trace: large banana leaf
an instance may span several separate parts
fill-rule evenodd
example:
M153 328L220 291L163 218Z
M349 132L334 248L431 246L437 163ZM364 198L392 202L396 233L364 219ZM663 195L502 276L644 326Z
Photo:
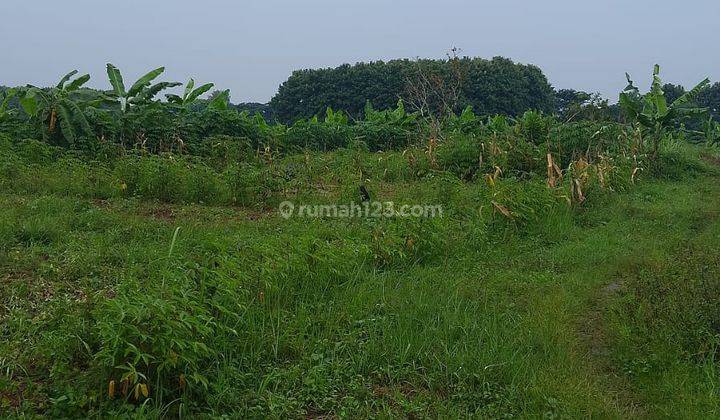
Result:
M626 92L634 91L637 92L640 90L638 88L634 86L634 82L632 81L631 76L627 73L625 73L625 74L628 84L623 91Z
M126 96L126 94L122 76L119 69L108 62L107 67L107 72L109 80L115 92L118 97L122 97Z
M632 119L636 119L638 114L641 112L640 106L634 97L624 91L619 97L619 104L622 110Z
M655 110L659 117L665 116L668 112L668 108L666 99L664 93L662 89L662 82L659 76L660 68L657 64L654 66L653 77L650 94L649 93L648 98Z
M78 73L78 70L74 70L63 76L63 77L57 85L56 87L59 89L61 89L63 88L65 83L73 76Z
M183 102L186 100L192 91L194 87L194 83L195 83L193 78L191 78L186 85L184 93L182 97Z
M180 96L173 94L167 94L165 95L169 102L172 103L179 105L181 105L183 104L183 100Z
M194 102L198 97L207 92L214 87L214 83L207 83L193 90L184 100L185 104L190 104Z
M71 100L65 100L61 103L71 112L72 120L78 124L86 135L91 135L93 132L91 127L89 123L86 118L84 113L77 103Z
M678 98L670 105L674 108L679 108L685 106L698 96L698 94L710 84L710 79L706 78L692 89Z
M63 136L71 145L75 143L75 138L76 138L72 123L71 113L65 105L64 103L60 103L57 107L58 116L61 132Z
M208 105L209 108L219 110L225 110L228 108L230 97L230 89L223 91L212 99Z
M160 82L150 87L142 92L141 96L143 100L152 100L157 94L163 90L174 87L182 85L182 83L176 82Z
M67 86L66 91L70 92L78 90L81 87L90 80L90 74L86 74L74 80Z
M28 116L33 117L37 115L39 107L38 100L38 88L30 88L25 94L24 96L20 98L20 102L21 106Z
M136 81L130 89L127 94L127 96L132 97L137 95L144 89L150 85L150 83L165 71L165 67L160 67L149 72Z

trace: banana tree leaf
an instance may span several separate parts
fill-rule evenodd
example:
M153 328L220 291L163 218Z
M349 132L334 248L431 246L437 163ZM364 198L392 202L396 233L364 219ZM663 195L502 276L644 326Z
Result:
M655 109L659 117L665 116L668 112L667 102L662 89L662 82L659 75L660 71L660 67L656 64L654 67L653 75L653 79L650 93L647 95Z
M710 115L708 108L678 108L673 110L678 116L685 117L706 117Z
M78 90L81 87L90 80L90 74L86 74L74 80L67 86L66 91L70 92Z
M174 94L167 94L165 95L168 101L168 102L176 104L181 104L183 103L183 99L179 96Z
M72 120L71 113L63 103L59 103L57 107L58 117L61 132L63 136L71 145L75 143L76 136L72 124Z
M198 97L207 92L214 87L214 83L208 83L203 85L192 91L188 97L183 101L187 104L190 104L194 102Z
M165 67L160 67L149 72L136 81L133 85L128 92L129 97L135 96L141 92L145 88L150 85L150 83L165 71Z
M622 110L631 118L635 119L640 112L640 106L635 99L628 94L623 92L619 97L619 103Z
M59 89L61 89L63 88L65 83L73 76L78 73L78 70L73 70L64 76L57 85L56 87Z
M142 98L145 100L152 100L157 94L163 90L174 87L182 85L182 83L176 82L161 82L151 86L142 93Z
M83 111L78 104L70 100L62 100L62 105L66 107L71 113L72 121L76 122L80 127L85 134L88 135L94 134L88 122Z
M92 108L96 108L102 105L107 103L107 100L104 98L99 98L84 103L83 105L83 109L84 109L88 107ZM116 103L116 101L112 101L112 103Z
M111 84L114 89L117 96L121 97L126 95L123 79L119 69L108 62L107 67L107 72L109 80Z
M630 75L627 73L625 73L625 74L628 84L623 91L626 92L634 91L636 92L640 90L638 88L634 86L634 82L631 79Z
M643 126L648 127L653 127L654 125L652 118L651 118L644 114L640 113L639 115L638 113L637 119Z
M21 106L28 116L32 117L36 117L38 111L37 88L30 88L23 97L20 98L20 102Z
M706 78L692 89L686 93L675 100L671 105L671 107L676 108L682 107L686 105L696 98L698 94L710 84L710 79Z
M211 109L221 110L225 110L228 108L230 96L230 90L224 90L209 102L208 107Z
M188 82L185 88L185 90L182 97L182 100L185 101L188 97L192 91L194 87L195 82L193 78L191 78Z

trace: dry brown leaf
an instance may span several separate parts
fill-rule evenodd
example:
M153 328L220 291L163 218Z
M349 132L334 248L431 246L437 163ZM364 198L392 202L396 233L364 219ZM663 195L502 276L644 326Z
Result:
M581 203L585 201L585 197L583 194L581 187L580 181L579 179L575 179L573 185L574 183L574 195L578 203Z
M501 204L500 204L495 201L491 201L491 202L495 208L496 209L505 216L511 219L513 218L512 214L509 209Z
M554 164L552 156L550 153L547 153L547 176L548 178L547 183L550 188L555 188L556 186L556 180L554 168Z

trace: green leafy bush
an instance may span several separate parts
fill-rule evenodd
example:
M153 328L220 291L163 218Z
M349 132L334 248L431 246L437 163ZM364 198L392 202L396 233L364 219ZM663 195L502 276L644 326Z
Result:
M482 147L478 139L474 135L454 134L441 142L437 150L437 161L441 168L451 172L464 179L472 179L477 172L481 170L482 158Z

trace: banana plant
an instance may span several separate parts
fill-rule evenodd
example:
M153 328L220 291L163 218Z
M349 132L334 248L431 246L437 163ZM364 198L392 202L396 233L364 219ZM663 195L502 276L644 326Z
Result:
M641 95L638 88L634 84L629 74L625 73L629 85L620 93L619 104L626 116L634 123L640 124L642 128L650 134L653 142L652 159L657 160L660 144L668 129L675 127L683 119L689 117L700 117L707 114L708 110L704 108L693 107L692 102L704 88L710 84L710 80L706 78L692 89L678 98L669 105L662 89L663 85L659 75L661 66L655 64L653 74L653 79L650 90L647 94Z
M210 96L208 104L208 108L218 110L227 110L229 106L230 102L230 90L229 89L222 91L217 91Z
M17 89L9 89L2 95L0 95L0 122L4 121L4 120L10 116L13 110L9 109L9 104L12 99L17 95Z
M51 138L56 132L59 125L60 132L69 145L74 144L79 133L92 135L92 130L82 109L87 105L75 99L72 94L77 91L90 80L90 75L86 74L73 79L78 72L76 69L64 76L55 87L42 89L30 85L24 95L20 99L20 104L29 117L37 121L42 127L43 136L46 140Z
M195 88L195 81L191 78L186 85L183 95L179 96L174 94L166 94L169 103L185 109L195 102L201 95L213 88L214 84L212 83L208 83Z
M145 104L151 102L155 96L163 90L174 87L179 86L179 82L161 82L153 84L151 83L164 72L165 68L161 67L154 69L138 79L128 90L126 90L121 72L117 67L110 63L107 63L107 74L113 90L105 93L105 100L119 104L121 113L125 114L129 111L132 105L136 105Z
M704 136L707 144L712 145L720 143L720 124L714 121L712 117L709 116L704 122L702 127L703 129L702 133Z

